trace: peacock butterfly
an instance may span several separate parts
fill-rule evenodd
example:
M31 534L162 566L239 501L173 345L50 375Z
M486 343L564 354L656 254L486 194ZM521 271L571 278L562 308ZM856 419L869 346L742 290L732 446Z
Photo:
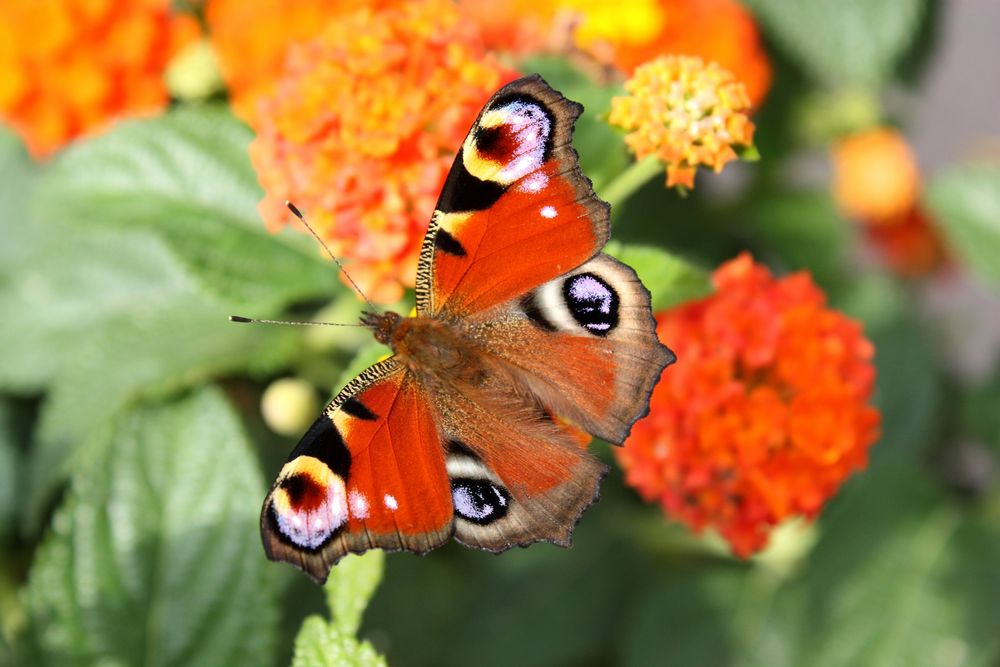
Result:
M676 358L657 338L648 293L632 269L600 251L609 239L610 206L596 197L571 145L573 126L583 107L556 92L535 74L503 86L488 101L469 132L448 175L422 244L416 281L416 316L404 318L392 312L362 314L361 322L394 354L364 371L339 392L293 450L264 502L261 518L262 541L269 559L290 562L321 583L340 557L374 548L427 553L453 536L464 545L496 552L544 540L568 547L577 520L596 499L607 467L587 452L588 434L621 444L635 421L648 412L649 396L663 369Z

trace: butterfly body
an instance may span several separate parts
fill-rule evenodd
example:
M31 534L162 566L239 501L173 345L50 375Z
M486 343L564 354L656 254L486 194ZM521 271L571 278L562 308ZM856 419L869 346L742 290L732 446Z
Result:
M452 537L467 545L495 552L544 540L566 546L583 511L596 499L606 467L586 451L591 434L621 444L634 422L648 411L649 394L673 354L657 340L648 294L631 268L600 252L609 235L609 208L595 196L570 144L572 124L583 108L563 98L536 75L507 84L485 105L455 160L423 243L416 283L417 315L404 318L394 313L365 313L361 320L394 354L360 374L339 393L290 455L263 506L261 526L265 549L271 559L290 561L321 582L340 556L375 548L425 553Z

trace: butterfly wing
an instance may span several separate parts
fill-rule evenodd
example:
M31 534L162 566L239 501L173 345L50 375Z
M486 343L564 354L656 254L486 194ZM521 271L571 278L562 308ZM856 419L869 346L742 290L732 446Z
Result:
M650 295L630 267L605 254L599 254L577 268L534 289L523 296L468 320L473 331L485 329L496 331L496 335L480 336L488 353L509 366L549 410L606 441L619 444L625 440L634 422L648 413L648 400L664 368L675 360L674 354L659 341L650 305Z
M416 284L417 314L454 320L498 305L568 271L593 257L609 239L610 206L595 197L590 181L582 174L571 140L573 124L583 108L554 91L536 74L505 85L488 101L467 136L447 178L422 247Z
M441 398L447 408L443 425L446 436L446 466L450 481L455 517L455 537L464 544L496 552L542 540L569 547L572 531L584 510L597 499L600 483L608 468L585 451L590 438L556 421L542 409L509 393L485 401L472 387L467 392L455 392Z
M325 580L331 567L348 552L359 553L371 548L427 552L447 540L453 532L452 505L440 436L430 402L406 371L394 359L388 359L369 368L339 393L298 444L282 468L264 504L261 517L262 538L268 558L292 563L320 582Z

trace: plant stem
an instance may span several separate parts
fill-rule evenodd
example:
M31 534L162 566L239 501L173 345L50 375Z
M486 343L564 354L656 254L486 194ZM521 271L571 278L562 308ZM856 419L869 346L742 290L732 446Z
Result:
M600 196L611 204L613 210L620 206L640 188L656 175L663 173L663 166L656 158L651 156L630 165L602 189Z

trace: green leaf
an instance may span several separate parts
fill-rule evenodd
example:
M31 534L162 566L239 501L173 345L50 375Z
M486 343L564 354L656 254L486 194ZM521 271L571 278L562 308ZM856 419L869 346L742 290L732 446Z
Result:
M996 284L1000 285L1000 201L1000 167L993 165L963 165L948 169L937 174L933 179L926 194L927 200L949 244L971 269Z
M19 249L0 265L0 316L6 324L0 328L0 387L17 392L35 392L54 386L42 414L39 447L32 448L25 515L26 523L37 525L48 496L76 461L70 452L98 425L134 398L190 385L219 374L233 372L265 373L285 364L297 354L301 332L275 327L250 327L229 323L225 318L235 307L204 292L200 282L190 276L185 265L151 232L3 218L1 231ZM254 314L265 316L275 313L255 309Z
M864 333L874 345L876 374L874 401L882 416L881 437L870 452L873 467L887 462L914 461L924 458L928 449L940 442L944 400L944 383L936 350L914 313L916 306L897 282L883 274L871 273L859 277L850 284L850 290L843 293L843 299L833 305L864 323Z
M25 252L20 232L24 226L25 210L28 197L32 190L39 170L31 161L20 141L0 124L0 201L3 205L0 209L0 227L4 232L4 242L0 244L0 270Z
M1000 454L1000 412L997 408L1000 404L1000 372L984 381L964 391L960 397L958 416L959 428L962 436L972 438L989 445Z
M685 302L705 297L714 291L709 273L679 257L652 246L624 244L612 240L603 250L632 267L652 295L652 307L655 312L674 307Z
M386 665L385 660L372 647L367 641L361 642L334 625L330 624L318 616L310 616L304 622L295 640L292 667L382 667Z
M782 582L766 569L725 561L706 562L673 568L673 572L661 575L643 586L626 624L625 640L621 643L622 665L663 665L663 656L669 655L671 665L751 665L774 667L787 664L791 648L790 624L776 627L769 619L776 592Z
M718 570L703 569L694 572L685 571L662 577L657 581L650 582L639 595L631 610L624 639L620 646L622 664L639 666L664 664L664 656L670 656L671 664L686 665L731 665L734 658L733 638L729 636L724 614L729 610L714 603L707 595L706 586L713 584L722 584L732 588L735 573Z
M331 623L316 614L306 618L297 634L294 647L293 667L373 667L386 665L385 660L365 641L359 641L354 636L360 627L361 617L382 576L384 569L384 551L374 550L361 555L350 555L339 562L331 571L330 576L324 588L329 609L333 619Z
M12 422L12 416L9 403L5 400L0 400L0 540L8 535L18 513L20 494L19 490L21 469L21 456L16 444L16 439Z
M376 549L361 555L350 555L341 560L331 571L330 576L324 587L334 626L346 635L351 636L356 634L361 623L361 617L382 577L384 569L384 552Z
M926 0L809 0L805 2L789 2L785 0L745 0L762 24L765 31L786 53L821 83L836 85L850 84L879 86L887 80L915 37L925 9Z
M200 293L160 242L146 234L103 231L70 235L74 242L61 257L48 253L67 235L50 236L33 249L38 252L0 293L0 314L12 323L0 331L0 355L4 361L0 379L12 387L39 388L48 382L54 386L42 409L38 446L31 451L26 517L28 525L37 524L48 497L70 467L79 464L72 449L130 400L190 386L216 375L234 371L266 373L288 362L296 354L300 333L286 328L250 327L227 322L230 306Z
M922 477L918 467L884 468L854 481L828 512L822 523L822 536L801 579L788 591L789 599L797 598L797 604L786 606L768 622L779 625L796 618L799 629L797 654L789 664L883 666L922 664L960 664L954 660L955 647L971 647L983 639L964 619L966 600L978 584L967 580L960 589L951 583L965 556L956 551L956 539L963 529L963 517L958 507L949 502Z
M102 451L75 472L69 493L31 570L27 591L32 630L51 665L272 665L277 604L258 538L259 504L265 492L255 459L236 415L217 390L207 389L168 404L139 408L120 417L103 442Z
M41 183L35 203L40 218L49 221L65 220L69 214L73 223L114 229L147 230L163 241L208 291L231 303L268 311L291 301L329 295L335 281L334 274L311 238L289 231L277 236L267 232L255 208L262 195L246 151L252 135L248 129L219 107L182 108L153 120L122 122L106 135L77 144L62 154Z

